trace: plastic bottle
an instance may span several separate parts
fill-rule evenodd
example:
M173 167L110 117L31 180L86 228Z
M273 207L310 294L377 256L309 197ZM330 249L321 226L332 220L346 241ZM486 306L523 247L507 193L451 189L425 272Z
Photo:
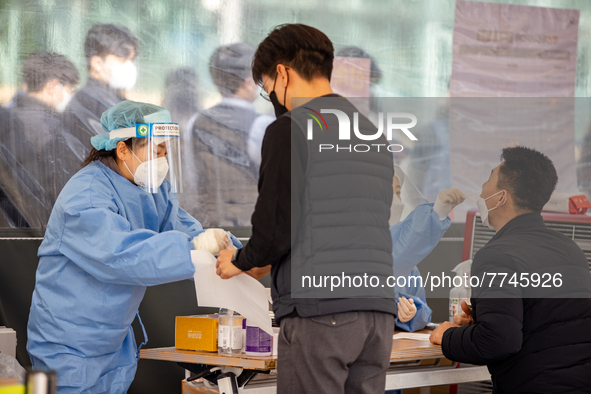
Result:
M247 320L245 317L242 322L242 347L241 352L244 353L245 353L246 343L247 343L246 339L247 325L246 327L247 321Z
M28 394L56 394L57 390L57 379L55 371L34 369L30 368L27 370L26 381L26 391L22 391Z
M471 290L469 284L469 279L472 261L473 260L467 260L457 265L452 271L456 273L456 276L463 278L460 285L450 290L449 297L449 321L453 323L453 317L457 314L462 312L461 305L461 301L466 301L469 305ZM455 282L457 285L458 281L456 278Z
M247 321L246 330L246 343L245 354L249 356L268 356L272 355L273 347L273 337L257 326L251 325Z
M219 315L218 347L218 354L240 354L242 350L242 325L243 317L232 309L220 308Z

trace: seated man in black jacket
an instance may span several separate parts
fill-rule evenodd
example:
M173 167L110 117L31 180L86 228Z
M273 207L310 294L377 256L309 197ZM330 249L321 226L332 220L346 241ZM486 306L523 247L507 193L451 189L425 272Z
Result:
M478 204L483 223L496 230L496 235L475 255L472 266L472 279L486 275L485 283L472 288L472 308L462 302L464 313L456 316L453 323L442 323L431 335L431 343L442 345L443 352L447 358L461 362L487 365L492 377L495 393L539 393L588 392L591 384L591 276L586 256L575 242L561 233L546 228L540 212L554 191L558 178L551 160L541 153L524 147L503 148L501 164L493 169L488 181L484 183L480 200ZM498 273L494 279L492 273Z

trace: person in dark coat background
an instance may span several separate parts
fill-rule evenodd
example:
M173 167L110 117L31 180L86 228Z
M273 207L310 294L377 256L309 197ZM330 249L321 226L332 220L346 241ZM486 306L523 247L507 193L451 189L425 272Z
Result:
M20 184L37 201L19 210L34 212L35 220L29 220L30 225L36 227L45 227L53 204L62 188L72 175L79 170L84 157L82 157L83 145L70 135L64 122L63 113L79 80L79 74L74 64L63 55L45 51L38 51L28 56L23 65L23 79L27 87L27 93L16 97L16 106L9 110L20 122L22 126L19 132L13 128L9 129L10 137L20 148L12 151L15 161L31 176L27 177L19 176Z
M31 221L36 217L29 207L36 205L37 197L41 192L40 188L32 190L36 183L34 179L24 167L17 161L16 157L25 154L35 155L32 146L28 143L23 143L22 134L22 123L9 111L0 106L0 227L31 227Z
M103 132L100 119L104 111L125 99L125 92L132 89L137 79L137 69L133 62L138 52L138 40L126 27L112 24L99 24L90 28L85 39L84 50L88 68L88 78L85 86L76 93L69 106L70 124L70 132L74 135L87 147L87 151L82 153L84 157L91 151L90 137Z
M275 118L257 113L254 102L259 96L260 89L253 80L251 68L255 49L246 43L234 43L218 47L211 56L209 66L211 76L222 97L221 103L197 113L187 122L189 143L183 155L187 166L183 174L184 180L187 185L185 196L180 198L184 208L188 212L199 216L204 226L216 227L223 226L249 226L257 197L257 187L260 159L261 143L267 127Z
M430 340L435 344L441 344L445 356L451 360L480 365L486 364L492 376L493 393L576 393L589 392L591 385L591 275L585 254L572 239L556 231L547 229L540 212L549 199L558 181L556 170L549 158L537 151L523 147L504 148L501 158L505 161L494 169L484 185L478 205L483 223L498 232L473 258L471 277L495 273L500 273L494 279L489 275L481 286L472 287L471 308L462 301L463 314L456 315L453 323L445 322L432 332ZM536 287L535 274L543 280ZM543 283L552 287L541 287Z

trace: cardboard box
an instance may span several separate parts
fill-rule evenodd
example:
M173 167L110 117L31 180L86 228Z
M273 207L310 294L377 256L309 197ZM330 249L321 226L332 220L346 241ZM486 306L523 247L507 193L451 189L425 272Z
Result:
M16 378L12 378L0 377L0 386L8 386L17 385L18 383L18 379Z
M192 386L184 379L182 382L182 394L219 394L219 390L214 390L203 386L197 387Z
M176 323L175 346L177 349L216 352L218 351L218 314L209 314L211 315L176 316Z

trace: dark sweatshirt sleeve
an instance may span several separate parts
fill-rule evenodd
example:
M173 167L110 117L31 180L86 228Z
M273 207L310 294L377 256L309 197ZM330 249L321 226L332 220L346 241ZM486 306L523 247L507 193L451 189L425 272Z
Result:
M491 286L490 282L491 276L486 276L485 285L471 291L478 296L472 300L474 323L466 326L451 328L445 331L442 340L442 349L446 358L455 361L481 365L504 359L518 352L522 345L523 305L520 288L507 283L515 270L509 258L504 254L493 249L480 251L474 258L471 275L481 277L485 273L507 272L508 276L503 283L503 290L499 292L502 277L497 276ZM495 298L501 293L505 298Z
M302 131L291 132L291 121L289 116L282 116L270 125L266 130L262 146L262 156L258 188L259 194L251 220L252 224L252 235L245 247L239 251L234 264L243 271L256 267L262 267L279 262L283 256L287 255L291 249L291 236L292 194L300 195L303 182L303 173L307 156L292 155L291 150L292 143L298 144L297 152L301 152L301 147L306 145ZM294 176L295 185L292 191L292 173Z

